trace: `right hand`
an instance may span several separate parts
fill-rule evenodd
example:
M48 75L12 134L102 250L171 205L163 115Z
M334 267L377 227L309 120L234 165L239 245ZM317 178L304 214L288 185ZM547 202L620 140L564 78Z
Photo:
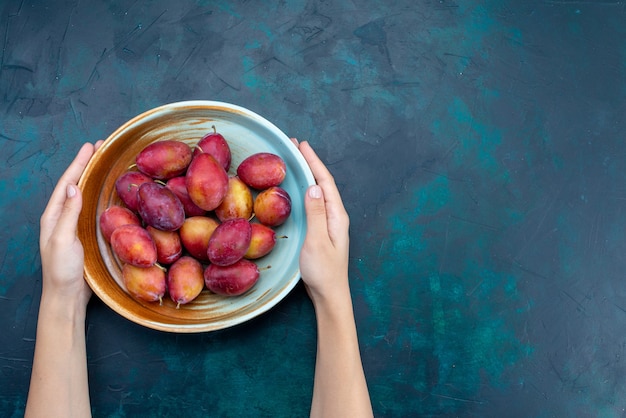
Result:
M300 255L300 267L302 278L309 294L314 303L331 298L335 295L349 294L348 277L349 233L349 218L332 175L307 142L299 143L294 138L293 140L310 167L317 184L309 187L305 197L305 206L307 222L307 231Z

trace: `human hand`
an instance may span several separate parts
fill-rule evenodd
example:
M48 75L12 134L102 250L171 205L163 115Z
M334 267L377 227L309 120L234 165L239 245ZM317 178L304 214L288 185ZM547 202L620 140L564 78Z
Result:
M94 152L103 142L99 141L94 145L87 143L83 145L72 162L59 180L40 219L40 248L43 282L29 392L25 412L25 417L50 416L91 416L89 396L85 334L85 321L86 307L92 292L83 278L84 256L83 247L76 235L78 220L82 206L82 195L77 185L78 181Z
M349 218L332 175L307 142L300 143L296 140L292 139L309 165L316 181L317 185L310 186L305 197L305 206L307 222L307 233L300 253L300 266L302 278L309 294L314 304L319 301L331 299L336 296L349 296L348 275L349 233Z
M98 141L95 145L87 143L83 145L73 161L59 180L40 219L40 250L42 266L43 284L42 294L50 294L61 297L69 303L75 302L85 308L91 295L91 290L83 278L84 258L83 248L76 234L78 220L82 206L82 195L80 190L77 186L78 181L95 150L101 145L102 141Z

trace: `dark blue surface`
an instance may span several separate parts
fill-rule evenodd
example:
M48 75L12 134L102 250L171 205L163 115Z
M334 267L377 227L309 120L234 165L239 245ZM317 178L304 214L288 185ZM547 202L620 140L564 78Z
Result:
M626 5L621 1L308 1L289 1L274 5L240 2L138 0L98 2L57 1L47 4L5 0L0 7L1 60L0 77L1 210L0 253L0 410L3 416L22 416L29 381L41 284L38 248L38 219L56 181L83 142L106 138L117 126L145 110L169 102L196 99L218 100L242 105L266 117L291 136L310 140L336 177L351 218L351 277L363 359L376 416L517 416L522 417L623 416L626 405L626 363L625 209ZM261 317L233 329L197 335L173 335L144 329L116 315L95 297L89 305L87 332L92 404L95 416L307 416L311 396L316 337L312 307L301 285L279 305Z

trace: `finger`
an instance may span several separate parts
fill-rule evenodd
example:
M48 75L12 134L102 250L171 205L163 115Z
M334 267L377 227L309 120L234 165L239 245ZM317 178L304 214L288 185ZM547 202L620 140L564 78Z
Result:
M345 211L341 197L335 183L333 176L306 140L300 144L300 151L309 165L314 176L317 182L322 188L324 192L324 197L330 210L330 207L335 208L340 211Z
M291 142L295 145L297 146L295 147L299 147L299 143L297 139L298 138L292 138L294 137L290 138Z
M328 240L328 229L326 207L324 197L324 193L322 189L319 185L312 185L307 190L305 197L305 208L307 224L307 234L306 239L315 241L324 240Z
M66 171L65 171L60 180L68 184L77 184L83 172L94 152L94 145L89 143L85 143L81 148L72 162ZM63 189L61 194L65 193L64 187Z
M76 235L77 225L82 206L82 195L79 188L76 185L68 184L66 188L66 198L55 229L55 233L62 234L66 237L73 239Z
M104 142L104 140L98 140L94 145L94 151L97 151Z
M43 237L49 236L61 213L66 199L66 189L68 184L76 184L93 153L94 148L92 144L86 143L81 148L73 161L58 181L56 186L43 213L41 221L41 233Z
M349 227L349 218L341 197L332 175L308 143L305 141L300 144L301 152L307 161L318 183L323 191L327 219L328 235L331 241L335 244L346 242L345 238Z
M65 200L66 186L68 184L77 184L78 181L94 151L94 146L89 143L85 143L80 149L72 162L68 167L59 180L54 190L50 199L50 203L57 205Z

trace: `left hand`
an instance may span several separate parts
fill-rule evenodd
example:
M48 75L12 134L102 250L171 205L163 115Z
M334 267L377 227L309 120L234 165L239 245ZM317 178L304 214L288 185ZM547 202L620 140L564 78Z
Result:
M51 293L64 298L69 302L76 302L85 308L91 296L91 290L83 278L84 260L83 247L76 235L78 220L82 206L82 194L77 185L78 181L94 152L101 145L102 141L98 141L95 146L89 143L83 145L73 161L59 180L40 219L40 249L43 278L43 293Z

